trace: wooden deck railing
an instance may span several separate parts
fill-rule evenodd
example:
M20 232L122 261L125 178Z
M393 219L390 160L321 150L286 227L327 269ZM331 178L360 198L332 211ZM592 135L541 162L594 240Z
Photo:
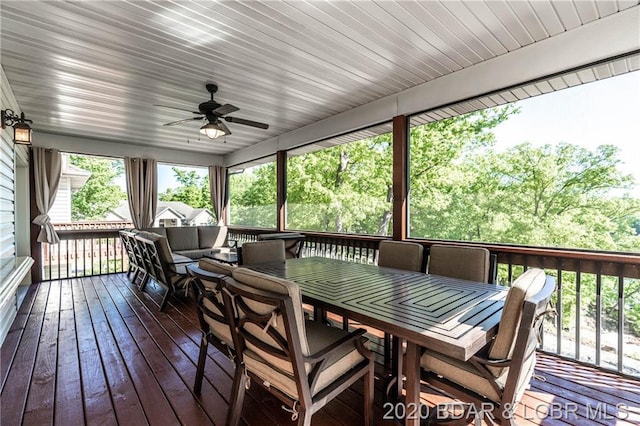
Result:
M540 267L556 278L557 286L555 301L557 315L554 319L546 321L543 336L542 349L551 353L634 376L640 376L640 335L638 328L640 322L633 305L640 299L640 254L537 248L497 244L483 244L467 243L488 248L497 257L498 283L508 285L529 267ZM119 238L118 229L90 229L59 230L61 243L53 245L43 245L43 275L46 280L103 274L127 271L128 260ZM296 231L305 234L304 256L320 256L373 264L377 263L378 245L383 237ZM244 242L257 240L260 233L273 233L274 229L229 227L229 238ZM411 239L428 247L436 241Z

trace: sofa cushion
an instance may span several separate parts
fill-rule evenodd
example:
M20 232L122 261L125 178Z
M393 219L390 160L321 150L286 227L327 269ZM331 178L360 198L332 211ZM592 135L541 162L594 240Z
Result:
M170 228L165 228L171 249L174 251L190 250L199 248L198 239L198 231L197 227L168 227Z
M149 233L153 233L158 234L162 236L167 237L166 228L162 227L153 227L151 228L146 228L140 229L140 231Z
M203 249L208 248L224 246L226 241L227 233L227 226L199 226L198 228L199 248Z
M204 255L212 253L210 249L187 249L185 250L180 250L174 251L174 252L190 258L193 259L199 259L203 257Z

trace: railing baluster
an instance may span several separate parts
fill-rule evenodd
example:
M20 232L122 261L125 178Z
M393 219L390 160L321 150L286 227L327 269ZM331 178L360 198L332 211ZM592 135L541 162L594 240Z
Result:
M556 353L560 354L562 353L561 349L562 345L563 315L562 290L562 262L563 261L559 260L559 265L557 269L557 289L556 298L557 320Z
M602 320L602 301L601 297L602 291L602 284L601 263L597 261L596 266L596 305L595 309L596 319L595 326L596 330L595 343L595 351L596 349L595 357L596 361L595 362L597 366L601 366L601 342Z
M581 275L581 262L578 260L576 270L576 314L575 337L575 358L580 361L581 335Z
M623 372L624 368L624 317L624 265L620 264L618 267L618 302L618 324L617 328L618 332L618 347L617 368L618 372Z

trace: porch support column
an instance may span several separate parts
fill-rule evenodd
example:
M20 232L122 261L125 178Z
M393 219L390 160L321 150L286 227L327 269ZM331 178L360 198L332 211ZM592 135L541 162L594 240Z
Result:
M29 220L30 226L30 237L31 257L33 258L34 262L31 268L31 279L33 283L40 282L42 281L42 272L43 263L41 245L37 240L41 227L33 223L33 220L40 214L36 202L34 157L32 147L29 150L29 186L30 208Z
M287 178L286 168L287 156L287 152L283 150L276 152L276 164L277 174L276 178L277 192L277 220L276 229L280 232L285 230L286 224L286 200Z
M393 232L392 236L394 240L405 240L407 236L408 212L407 206L408 194L408 146L409 142L408 137L409 121L407 115L401 115L393 118L393 222Z

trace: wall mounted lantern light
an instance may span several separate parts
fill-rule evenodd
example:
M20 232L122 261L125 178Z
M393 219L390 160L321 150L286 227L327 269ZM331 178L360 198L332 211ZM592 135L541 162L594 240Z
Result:
M21 144L30 145L31 143L32 130L28 123L32 123L32 120L26 119L23 112L19 116L10 109L1 110L1 124L3 129L7 126L12 126L14 131L13 141L17 144Z

